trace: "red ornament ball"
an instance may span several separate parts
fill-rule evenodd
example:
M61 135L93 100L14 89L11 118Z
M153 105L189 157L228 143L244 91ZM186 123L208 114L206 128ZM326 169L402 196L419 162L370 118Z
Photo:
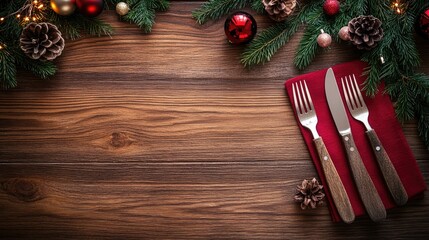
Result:
M338 14L338 13L340 9L340 4L338 0L327 0L324 2L323 9L325 13L326 14L330 16L334 16L334 15Z
M76 0L76 3L77 7L81 13L87 17L95 17L102 13L104 2L103 0Z
M429 8L426 8L420 15L418 19L418 23L417 26L418 32L419 32L425 37L428 39L429 39Z
M244 44L249 42L253 39L256 34L257 30L257 24L255 19L249 14L245 12L239 11L241 12L236 12L231 15L226 19L224 27L225 33L230 43L235 45Z

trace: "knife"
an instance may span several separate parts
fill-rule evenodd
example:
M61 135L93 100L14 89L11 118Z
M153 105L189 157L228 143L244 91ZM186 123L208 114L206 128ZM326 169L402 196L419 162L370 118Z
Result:
M355 144L352 135L350 126L342 100L334 73L331 67L329 68L325 77L325 93L331 114L332 115L337 129L341 137L344 146L355 183L361 199L370 218L376 222L381 221L386 218L386 210L376 189L368 173Z

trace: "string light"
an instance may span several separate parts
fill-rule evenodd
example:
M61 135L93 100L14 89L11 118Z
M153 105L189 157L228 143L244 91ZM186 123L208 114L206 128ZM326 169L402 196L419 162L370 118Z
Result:
M400 14L404 13L406 8L407 8L407 4L406 3L402 3L401 0L394 0L391 5L392 11L393 9L396 14Z
M0 23L4 22L6 18L13 16L15 16L21 24L26 24L31 21L36 21L42 19L44 15L44 12L43 12L46 8L45 0L27 0L23 6L15 12L11 13L6 16L0 17Z

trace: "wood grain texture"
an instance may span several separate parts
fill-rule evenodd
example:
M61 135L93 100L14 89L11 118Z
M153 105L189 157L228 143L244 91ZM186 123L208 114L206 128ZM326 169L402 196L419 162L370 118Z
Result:
M399 207L406 204L408 200L408 196L406 191L389 157L377 135L375 131L371 129L365 133L367 135L381 171L385 180L385 182L395 202Z
M0 238L5 239L269 239L311 238L332 239L359 238L428 238L429 199L412 200L404 207L389 211L387 221L375 224L365 217L357 219L352 225L332 223L327 208L304 212L292 201L295 187L302 179L317 176L292 113L292 109L283 89L284 80L302 73L293 68L293 57L302 33L297 34L268 64L247 71L239 64L242 48L230 46L224 37L222 20L198 27L190 14L202 2L172 2L170 11L157 15L153 33L146 35L133 25L118 22L113 10L104 12L101 17L114 25L116 33L113 37L89 38L67 42L65 51L58 61L60 71L53 79L42 81L22 72L19 76L19 88L0 94ZM308 72L357 58L357 53L349 46L335 44L304 71ZM429 156L418 136L415 123L406 123L403 129L427 183L429 179ZM418 38L424 72L429 73L429 42ZM255 15L260 29L272 24L268 18Z
M331 193L332 199L339 214L342 220L346 223L352 223L355 219L355 215L353 209L346 191L339 175L330 156L328 151L322 138L318 138L314 140L314 141L320 160L326 180L328 186L324 186L329 188L329 192Z
M379 222L385 220L386 216L386 211L382 201L368 172L363 162L359 152L354 141L353 137L351 133L342 135L342 140L347 156L351 172L353 176L354 181L360 197L367 213L371 219L375 222Z

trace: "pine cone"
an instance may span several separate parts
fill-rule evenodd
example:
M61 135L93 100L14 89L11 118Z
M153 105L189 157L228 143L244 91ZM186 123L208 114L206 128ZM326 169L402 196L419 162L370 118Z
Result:
M65 42L61 35L61 33L56 26L50 23L37 23L31 22L24 28L20 37L20 44L21 48L24 52L28 56L33 59L48 60L52 60L59 56L64 48Z
M296 0L262 0L262 2L265 7L266 12L268 13L270 18L276 21L282 21L286 19L293 11L296 5Z
M309 180L304 179L301 185L297 185L296 192L294 199L296 202L301 203L301 207L303 210L309 208L307 207L316 208L318 204L319 206L323 204L323 200L325 196L323 192L323 185L319 184L319 183L314 177L311 181Z
M381 27L382 23L379 19L373 16L369 15L370 16L360 16L353 19L348 23L349 32L350 36L350 40L353 44L357 46L358 49L362 49L369 50L375 47L380 40L382 39L383 35L383 30Z

